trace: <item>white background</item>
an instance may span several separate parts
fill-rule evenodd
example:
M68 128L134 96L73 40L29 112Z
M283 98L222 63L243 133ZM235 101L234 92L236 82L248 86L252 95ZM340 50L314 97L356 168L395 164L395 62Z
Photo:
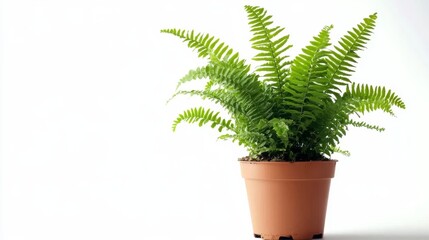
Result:
M5 240L182 239L253 239L243 180L240 175L237 158L246 154L242 148L228 142L216 141L217 131L182 124L174 135L171 131L171 123L177 113L186 108L202 104L197 98L180 98L166 106L166 101L174 91L177 80L190 69L203 62L178 39L158 33L161 28L179 27L207 32L220 37L247 59L252 57L246 15L243 4L264 5L273 16L276 24L285 26L295 50L289 52L294 55L325 25L334 24L332 35L333 42L370 13L379 12L377 27L352 80L387 86L401 96L407 105L406 111L397 111L397 119L381 114L368 115L367 121L384 125L388 129L382 134L362 129L352 129L342 143L342 147L353 152L351 157L335 156L339 161L336 176L333 180L325 231L327 239L412 239L429 239L429 157L428 152L429 54L428 1L209 1L67 0L3 0L1 17L1 174L1 239Z

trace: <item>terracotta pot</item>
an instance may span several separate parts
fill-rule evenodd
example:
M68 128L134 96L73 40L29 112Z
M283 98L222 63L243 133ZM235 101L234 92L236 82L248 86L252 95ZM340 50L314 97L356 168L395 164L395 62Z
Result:
M245 179L254 233L255 237L267 240L291 239L291 237L295 240L305 240L323 237L325 218L331 178L335 177L334 176L336 160L328 161L288 162L262 162L240 161L242 175Z

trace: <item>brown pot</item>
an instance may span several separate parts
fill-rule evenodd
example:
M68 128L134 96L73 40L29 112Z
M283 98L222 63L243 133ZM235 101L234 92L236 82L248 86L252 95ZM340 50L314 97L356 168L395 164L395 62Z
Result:
M325 218L331 178L335 177L334 176L336 160L328 161L288 162L272 162L240 161L242 175L245 180L254 233L255 237L267 240L278 240L282 237L297 240L305 240L323 237Z

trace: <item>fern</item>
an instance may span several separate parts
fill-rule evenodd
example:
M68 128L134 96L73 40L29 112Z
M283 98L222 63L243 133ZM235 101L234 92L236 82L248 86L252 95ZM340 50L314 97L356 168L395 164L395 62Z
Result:
M243 105L244 100L241 100L240 95L237 94L237 91L232 91L234 90L227 91L223 89L219 89L215 90L184 90L178 91L174 94L170 100L179 95L183 95L198 96L202 98L202 99L206 99L218 104L225 108L229 114L234 115L241 115L246 116L246 112L251 111L247 105Z
M206 67L204 66L202 67L197 67L199 68L189 70L189 72L184 76L180 79L176 87L176 90L178 90L182 85L186 83L194 80L203 79L207 77Z
M333 147L332 150L334 152L342 154L346 156L350 156L350 152L346 150L341 149L337 147Z
M250 121L257 121L265 117L268 117L272 115L271 111L272 107L271 101L265 92L264 87L258 80L258 75L254 74L248 74L248 66L243 66L240 68L234 65L223 62L213 62L205 67L201 67L193 70L179 82L180 84L193 79L210 78L210 84L218 84L224 91L231 90L235 91L235 96L231 95L230 96L223 94L225 101L221 101L221 99L216 99L217 103L224 104L224 102L233 102L233 99L227 99L233 97L238 99L240 105L245 113L244 115L248 116ZM205 95L210 94L208 90ZM227 109L229 104L225 105Z
M347 125L351 125L355 127L363 127L368 129L375 130L380 132L385 131L385 128L375 125L371 125L365 122L352 120L351 119L346 122Z
M291 67L291 75L287 86L284 90L290 94L290 95L284 98L285 111L298 125L298 130L305 130L308 124L316 119L316 114L321 111L328 96L323 93L327 86L327 77L326 79L327 65L325 59L330 53L324 49L329 45L329 32L332 28L332 26L328 26L323 28L319 35L313 39L309 45L303 49L303 53L297 56L294 60Z
M173 123L173 131L181 122L196 123L200 126L208 124L220 132L226 131L218 139L229 139L247 148L252 160L300 161L324 159L335 152L349 155L348 151L341 150L338 145L342 137L346 135L349 126L362 127L378 131L384 131L383 127L352 119L352 116L360 118L367 113L378 110L394 115L394 108L405 108L404 102L394 92L383 87L351 82L349 78L359 57L358 52L363 50L375 26L377 15L373 14L346 33L336 45L331 48L330 35L333 25L324 27L292 61L287 60L287 50L292 46L287 43L290 35L283 35L284 28L277 26L273 27L272 17L264 8L253 6L245 6L250 28L252 34L251 45L257 52L253 59L261 65L253 70L233 49L219 39L208 34L198 33L192 30L166 29L160 31L178 37L187 43L188 47L197 51L198 56L207 59L207 64L191 70L179 80L176 91L172 98L180 95L197 96L220 105L230 117L229 121L220 117L220 113L201 107L188 109L178 116ZM182 90L182 85L197 80L207 81L203 89Z
M348 86L342 98L350 99L351 104L354 106L354 111L357 112L362 113L374 111L379 109L392 115L394 115L392 110L392 106L404 109L405 105L403 101L394 93L390 90L386 90L386 88L378 86L374 87L367 84L357 84L353 83L350 87Z
M248 14L249 24L254 37L250 40L252 43L252 47L260 52L252 59L254 60L264 62L255 72L261 72L264 79L275 91L275 93L282 93L281 89L285 83L287 75L287 70L285 67L291 63L284 60L288 57L282 55L286 50L292 47L292 45L286 45L290 35L279 36L283 31L285 29L278 26L270 28L273 22L271 20L272 16L268 15L266 10L260 7L252 6L244 6Z
M399 97L390 90L386 90L386 87L375 87L364 84L355 84L353 83L334 103L327 105L324 112L317 118L322 120L312 127L316 129L321 129L316 139L321 143L321 147L320 151L329 155L332 153L329 146L336 146L339 142L341 137L345 136L348 124L378 130L384 129L377 126L373 126L363 122L358 123L350 119L351 114L355 114L360 117L359 113L363 114L363 113L377 110L381 110L390 114L394 115L391 107L395 106L399 108L405 109L405 105Z
M225 128L229 130L234 131L234 126L231 122L231 120L225 120L218 116L220 113L208 109L204 109L205 108L201 107L197 108L192 108L185 111L177 117L172 126L173 131L175 131L178 124L184 121L190 123L194 123L198 122L199 127L211 121L211 128L218 127L218 131L221 132Z
M336 97L339 97L341 92L340 87L351 83L349 77L353 71L354 65L359 57L356 52L363 49L369 38L375 26L375 22L377 18L377 14L375 13L364 19L364 21L360 23L340 39L338 45L334 46L334 50L332 50L332 54L326 60L328 63L328 82L329 86L326 92Z
M208 58L215 61L225 61L231 64L232 63L239 65L244 65L244 60L239 60L239 54L234 52L229 46L222 42L217 38L208 34L196 33L192 30L190 31L178 29L164 29L160 32L172 34L184 40L183 41L188 43L188 47L191 48L196 49L199 57Z

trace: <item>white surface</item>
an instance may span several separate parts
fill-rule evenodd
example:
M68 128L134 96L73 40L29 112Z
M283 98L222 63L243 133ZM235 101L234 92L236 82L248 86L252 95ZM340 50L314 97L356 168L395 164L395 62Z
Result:
M196 99L181 98L166 107L165 102L174 90L177 80L190 68L202 61L176 38L158 33L160 29L169 27L192 28L217 35L249 59L253 55L248 42L249 36L244 4L262 5L269 10L278 25L283 25L290 34L295 53L326 24L334 24L332 39L336 39L370 13L379 12L378 24L367 50L361 54L361 60L353 79L360 82L385 85L397 92L406 102L408 110L398 111L397 118L373 114L367 120L386 126L387 131L381 134L360 129L351 131L341 145L352 152L351 158L338 156L337 174L333 180L325 232L328 240L429 239L429 169L427 149L428 123L427 109L429 84L429 31L427 27L429 6L427 1L204 1L139 1L135 0L113 1L88 0L68 1L44 0L4 0L2 5L1 121L1 228L3 240L170 239L253 239L243 182L239 174L237 158L245 154L244 150L228 142L216 141L216 131L181 125L175 135L170 130L171 121L180 110L201 103Z

